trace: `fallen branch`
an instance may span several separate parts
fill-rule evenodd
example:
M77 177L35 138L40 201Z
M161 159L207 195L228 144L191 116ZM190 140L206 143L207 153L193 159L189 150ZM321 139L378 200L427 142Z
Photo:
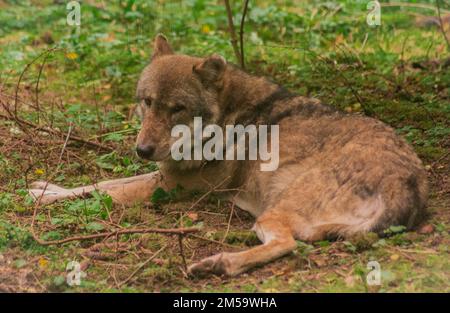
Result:
M0 113L0 118L8 120L13 120L19 125L25 125L29 127L34 128L35 130L44 132L61 137L62 138L67 138L67 134L57 130L36 125L30 122L14 116L7 116ZM70 135L70 140L82 143L92 147L98 148L104 151L110 152L114 150L113 149L105 145L95 142L87 140L75 135Z
M170 229L152 228L148 228L136 229L132 228L94 234L89 235L85 235L75 236L59 240L46 241L41 239L35 234L34 229L34 222L35 216L33 216L31 228L31 233L33 237L39 244L44 245L55 245L62 244L74 241L88 240L92 239L103 238L108 238L113 236L117 236L127 234L131 234L142 233L140 234L149 233L155 233L166 234L173 235L171 234L183 235L198 232L201 230L198 228L180 228Z
M409 3L395 2L392 2L388 3L380 3L381 7L408 7L415 8L432 10L436 11L436 7L430 4L414 3ZM445 13L450 13L450 11L448 10L441 10Z
M178 235L178 240L180 252L181 257L182 257L183 265L185 272L187 269L187 264L184 253L183 244L182 239L183 241L183 235L179 234L181 235Z
M68 131L67 136L64 142L63 147L60 154L57 167L58 168L62 160L64 153L65 150L67 146L67 144L70 138L72 130L73 124L72 126L72 121L69 126L69 130Z

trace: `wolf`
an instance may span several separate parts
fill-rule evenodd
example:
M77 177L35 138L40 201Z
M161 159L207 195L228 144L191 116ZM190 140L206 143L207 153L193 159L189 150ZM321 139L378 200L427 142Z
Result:
M224 196L255 217L254 231L262 244L240 252L223 252L195 262L188 267L189 274L199 276L212 274L234 276L274 260L296 249L296 240L313 241L329 238L343 238L367 232L381 233L391 225L403 225L410 229L425 217L428 188L427 176L421 161L406 141L398 136L393 129L378 120L364 116L345 113L323 104L319 100L298 95L263 77L256 77L227 62L223 57L214 54L205 58L176 54L164 35L157 35L154 41L153 53L149 64L143 71L138 82L136 94L143 124L137 137L136 150L139 157L157 162L159 170L145 175L103 182L89 186L67 189L41 181L33 184L30 193L42 203L50 203L58 200L84 196L95 190L106 192L117 203L128 205L148 200L157 187L170 189L180 185L187 189L210 191L215 185L230 191ZM279 125L279 165L276 171L259 171L260 160L175 160L169 155L174 139L171 135L171 127L179 124L192 125L193 117L202 117L205 124L228 125Z

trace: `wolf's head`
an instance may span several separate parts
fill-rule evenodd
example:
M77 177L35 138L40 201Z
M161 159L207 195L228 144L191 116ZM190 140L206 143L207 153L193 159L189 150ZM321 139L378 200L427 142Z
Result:
M160 161L169 156L171 146L174 140L171 136L171 128L177 124L192 125L195 116L201 116L205 124L217 123L220 117L220 92L223 87L223 77L227 67L226 62L221 56L214 55L206 58L191 57L186 55L174 54L166 38L161 35L157 35L154 41L154 49L150 64L144 69L139 80L137 88L137 97L140 103L138 111L141 115L142 125L140 132L137 138L137 153L141 157L156 161Z

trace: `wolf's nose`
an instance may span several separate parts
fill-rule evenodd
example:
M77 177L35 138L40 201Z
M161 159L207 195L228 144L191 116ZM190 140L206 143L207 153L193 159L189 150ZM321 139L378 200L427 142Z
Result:
M136 148L137 153L139 157L146 159L149 159L153 154L155 150L154 146L150 145L138 145Z

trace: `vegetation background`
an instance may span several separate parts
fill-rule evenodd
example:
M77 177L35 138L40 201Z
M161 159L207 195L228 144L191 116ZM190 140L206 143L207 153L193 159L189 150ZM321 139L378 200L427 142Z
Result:
M390 227L382 239L373 234L344 241L299 242L296 252L271 264L235 278L191 279L184 274L184 264L221 250L234 251L259 243L250 229L253 221L249 215L209 194L183 194L182 190L158 190L147 205L125 208L112 205L110 197L97 193L91 198L63 202L47 206L36 206L27 195L27 185L34 180L47 180L70 187L94 183L109 178L130 176L155 170L157 165L139 160L132 149L139 124L133 114L135 86L141 70L149 63L153 35L164 32L177 52L202 56L218 53L237 63L230 39L226 9L222 0L149 0L81 1L81 23L79 27L67 25L66 0L0 0L0 291L93 291L108 292L167 291L321 292L449 292L450 270L449 257L450 189L449 185L450 109L449 1L381 2L381 26L370 27L366 22L368 1L312 1L308 0L250 1L244 27L245 66L249 72L270 77L297 93L318 98L345 111L373 116L391 125L412 144L426 166L432 186L428 220L415 231L407 232L401 226ZM106 237L94 240L76 240L61 244L41 244L47 241L136 227L198 227L200 233L181 237L156 234L135 234ZM372 260L381 263L382 285L377 287L366 285L367 263ZM78 261L86 275L79 286L69 286L66 281L70 261ZM244 1L230 1L238 37Z

